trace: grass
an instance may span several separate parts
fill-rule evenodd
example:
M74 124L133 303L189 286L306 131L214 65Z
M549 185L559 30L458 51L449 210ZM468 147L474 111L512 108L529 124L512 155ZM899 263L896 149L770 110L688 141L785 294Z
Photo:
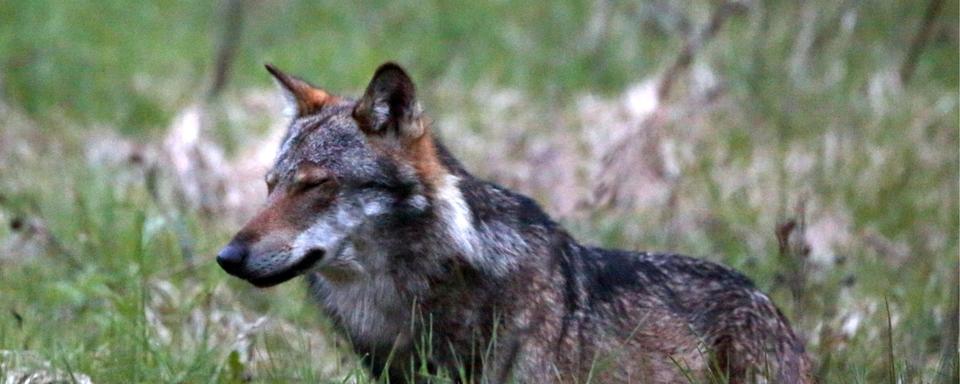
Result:
M207 132L231 159L260 144L271 112L258 102L271 86L261 64L269 61L335 91L356 95L379 62L396 59L411 70L440 133L472 170L536 197L582 240L611 247L678 251L724 262L743 271L772 296L806 339L823 382L956 382L958 252L958 3L948 0L910 84L899 84L895 77L924 8L898 2L763 2L736 13L700 51L670 99L656 101L669 117L646 136L631 136L645 123L625 109L630 87L665 71L689 35L709 19L713 3L555 2L519 7L505 2L250 2L231 83L210 109L216 132ZM299 283L260 292L224 275L210 260L239 224L233 216L199 210L164 191L176 182L150 164L161 164L155 150L177 113L205 93L224 9L214 4L160 1L150 4L107 1L90 4L35 1L0 3L0 217L0 325L0 350L34 353L60 371L87 374L95 382L239 382L251 375L256 381L365 382L369 378L307 300ZM623 184L621 198L606 205L594 199L596 181L610 174L641 181L642 188ZM617 159L632 172L622 175L602 161L624 139L651 150ZM787 252L780 252L776 230L790 220L807 224L787 234ZM142 147L147 161L120 155L137 152ZM705 102L712 89L720 96Z

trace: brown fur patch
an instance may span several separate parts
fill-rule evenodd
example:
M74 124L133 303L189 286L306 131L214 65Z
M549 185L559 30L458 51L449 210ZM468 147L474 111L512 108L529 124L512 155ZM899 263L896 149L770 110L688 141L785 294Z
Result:
M436 144L429 127L429 121L425 118L420 118L408 124L416 125L419 127L400 130L408 132L413 131L419 132L415 137L405 136L401 133L400 138L381 133L364 131L367 135L368 141L376 150L386 154L397 160L410 165L415 169L418 176L426 187L428 195L437 189L443 178L449 171L441 162L438 156Z
M437 186L441 181L442 177L448 173L448 170L442 165L438 156L435 141L428 128L428 122L423 119L419 119L415 124L421 124L423 132L421 136L415 139L410 144L406 152L409 159L424 183L431 187Z
M307 89L302 90L302 93L297 95L298 111L301 115L308 115L316 112L323 108L326 105L335 103L338 101L338 97L330 94L323 90L311 87Z
M267 63L266 68L275 78L280 84L284 88L290 93L297 103L297 112L298 116L305 116L315 113L321 109L326 105L336 103L340 100L340 98L313 86L305 81L285 73Z

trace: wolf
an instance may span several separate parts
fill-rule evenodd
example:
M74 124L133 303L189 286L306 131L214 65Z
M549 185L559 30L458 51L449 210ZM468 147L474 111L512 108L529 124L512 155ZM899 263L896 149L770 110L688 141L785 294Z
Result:
M375 377L391 382L578 383L768 382L806 383L813 382L803 344L778 308L743 275L719 264L679 255L603 249L578 243L530 198L471 175L432 131L409 74L396 63L381 64L359 100L335 95L267 65L286 98L290 123L273 166L265 178L268 194L266 204L216 256L217 263L228 273L264 288L304 275L313 298Z

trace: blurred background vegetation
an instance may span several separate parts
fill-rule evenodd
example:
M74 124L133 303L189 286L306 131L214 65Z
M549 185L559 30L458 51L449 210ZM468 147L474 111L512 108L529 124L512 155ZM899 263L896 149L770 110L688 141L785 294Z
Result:
M535 197L581 240L610 247L676 251L719 261L742 270L774 297L805 339L823 382L898 382L957 383L958 199L958 1L556 1L550 2L368 1L72 2L0 0L0 222L0 377L103 382L366 381L354 358L330 333L299 283L260 292L219 272L212 255L263 199L262 177L283 126L279 100L261 64L270 62L341 95L358 95L380 62L398 60L413 74L436 131L475 173Z

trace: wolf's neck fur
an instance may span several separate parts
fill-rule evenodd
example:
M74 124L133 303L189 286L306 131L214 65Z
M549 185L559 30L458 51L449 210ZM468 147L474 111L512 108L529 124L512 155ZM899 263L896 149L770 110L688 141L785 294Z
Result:
M441 231L447 239L451 251L462 256L463 260L479 270L499 276L510 272L531 249L519 231L518 223L524 221L514 215L515 211L504 206L511 200L504 195L510 192L476 178L463 168L440 141L434 138L439 160L448 172L441 178L435 188L433 199ZM497 211L498 215L480 215L479 208L488 211ZM538 215L545 215L535 206Z
M434 198L438 215L445 233L453 245L469 259L478 257L483 253L474 219L474 215L464 197L459 185L461 178L449 172L439 180L440 184L436 187Z

